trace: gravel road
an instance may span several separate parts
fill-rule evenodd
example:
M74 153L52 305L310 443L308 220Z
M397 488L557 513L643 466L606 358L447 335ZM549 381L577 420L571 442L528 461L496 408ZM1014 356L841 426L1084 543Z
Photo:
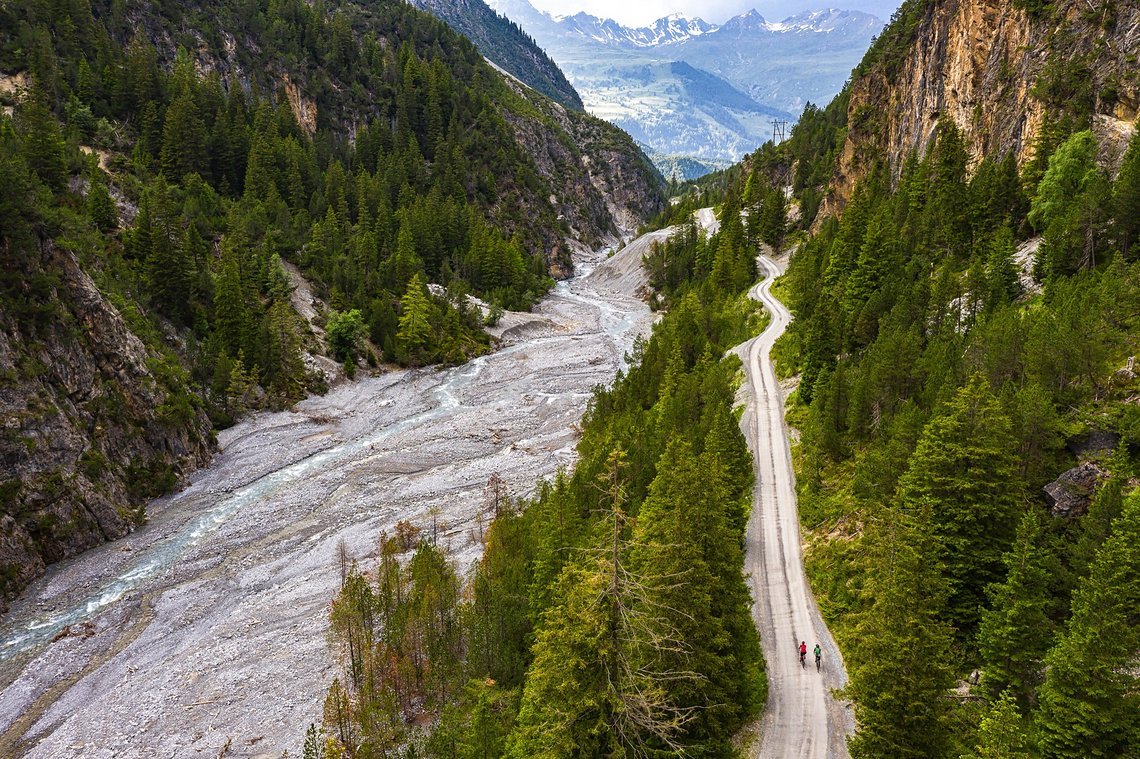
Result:
M773 318L765 332L737 349L744 363L751 395L742 422L754 459L757 474L753 508L746 536L746 564L754 601L753 616L761 634L770 687L767 707L762 723L759 756L772 759L848 757L845 736L854 728L848 708L831 695L831 689L842 687L847 681L840 653L819 614L803 570L800 531L788 437L783 414L783 399L769 352L792 318L790 312L769 291L779 269L768 257L760 257L760 267L767 277L752 289L751 296L762 302ZM805 640L809 649L807 669L801 668L796 647ZM816 672L811 652L817 642L823 649L821 674Z
M612 257L585 253L577 278L560 284L533 314L507 314L499 328L504 348L451 370L405 370L341 385L286 412L260 415L220 434L221 451L212 466L195 474L183 492L151 504L149 524L122 539L55 566L0 618L0 755L46 758L217 757L226 745L228 757L280 757L284 749L297 756L306 726L319 718L324 690L335 672L326 640L328 606L339 582L338 544L366 563L375 554L378 537L404 519L435 535L464 569L481 553L479 505L487 478L498 471L517 496L529 493L538 479L574 462L575 428L596 385L610 383L637 335L647 333L653 317L635 293L645 281L633 275L649 242L640 240Z

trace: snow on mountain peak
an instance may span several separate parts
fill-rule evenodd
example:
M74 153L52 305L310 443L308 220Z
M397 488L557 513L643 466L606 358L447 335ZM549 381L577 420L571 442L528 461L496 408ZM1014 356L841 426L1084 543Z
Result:
M737 36L764 35L776 33L799 34L829 33L838 30L872 28L877 31L882 23L874 16L862 12L828 8L805 11L788 17L778 22L769 22L753 8L719 25L709 23L700 18L679 12L670 13L643 27L629 27L609 18L603 19L582 11L566 16L552 16L548 13L543 14L567 31L612 47L652 48L660 46L682 44L699 37L706 37L721 32ZM491 0L497 4L524 3L527 0Z

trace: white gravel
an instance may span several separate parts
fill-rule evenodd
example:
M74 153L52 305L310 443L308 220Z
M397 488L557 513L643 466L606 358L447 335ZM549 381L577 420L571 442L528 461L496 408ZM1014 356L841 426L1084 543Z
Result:
M278 758L285 749L297 755L308 723L319 721L324 690L335 672L326 639L327 609L339 581L336 547L342 539L355 557L372 557L381 532L406 519L429 531L436 524L440 541L466 569L482 550L472 535L484 485L493 472L501 473L516 495L527 495L538 480L573 462L577 424L595 385L610 383L637 335L647 333L653 318L636 294L643 284L625 268L616 282L612 267L630 259L598 253L580 262L580 272L599 266L596 274L561 283L532 315L510 315L502 350L453 369L401 371L338 386L325 397L307 399L288 412L260 415L221 434L221 451L212 466L197 473L184 491L152 504L149 524L131 535L55 566L0 619L0 754L39 757L216 757L228 740L231 756Z

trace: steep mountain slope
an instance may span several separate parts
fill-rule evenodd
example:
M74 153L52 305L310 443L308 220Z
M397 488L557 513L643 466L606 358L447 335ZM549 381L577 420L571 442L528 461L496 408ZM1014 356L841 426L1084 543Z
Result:
M732 164L728 161L712 160L700 160L687 156L673 156L655 151L645 145L640 145L647 156L660 171L667 180L681 182L695 180L716 171L727 168Z
M681 59L714 73L737 85L754 99L798 116L808 102L826 103L840 90L854 66L883 27L883 21L863 12L829 9L800 13L778 22L769 22L754 11L731 19L713 33L686 40L679 46Z
M471 40L490 61L544 95L568 108L581 111L584 107L578 94L560 69L534 41L514 23L490 9L483 0L412 0L412 4L431 13Z
M925 152L931 145L939 118L949 116L961 130L973 166L985 156L998 156L1013 150L1021 167L1038 155L1038 138L1046 138L1045 152L1055 147L1057 122L1074 119L1086 120L1108 152L1119 159L1140 105L1140 74L1135 53L1140 47L1140 9L1136 4L1057 2L1051 11L1029 11L1046 5L995 0L961 0L957 2L907 2L898 13L890 35L884 34L862 63L852 83L846 112L849 128L837 169L833 207L841 207L877 155L890 156L896 176L910 151Z
M331 358L351 375L362 362L455 363L489 348L477 316L456 297L430 295L428 281L508 306L525 307L551 285L550 274L565 271L573 248L612 241L662 208L661 180L629 137L608 124L548 101L495 72L470 43L433 18L400 2L326 4L321 14L301 1L264 8L224 0L197 4L85 3L46 16L32 4L0 7L0 60L6 109L0 116L0 174L7 192L0 206L0 246L5 262L0 303L1 494L0 599L11 597L50 562L126 532L145 518L145 500L173 488L181 475L209 459L212 423L223 427L248 409L285 407L326 382L310 353L325 349L293 310L286 262L301 268L333 310L321 314Z
M673 15L644 28L630 28L583 13L559 19L537 11L524 0L495 0L490 4L532 34L560 65L582 95L589 111L620 125L661 153L734 161L771 137L771 118L794 119L808 101L825 102L836 94L882 24L876 17L853 11L817 11L800 14L778 23L769 23L754 11L732 19L721 26ZM682 63L708 81L716 81L716 90L732 89L756 104L727 110L705 100L705 88L675 74L673 63Z
M147 348L80 265L73 252L48 242L39 250L4 250L4 302L0 309L0 412L4 421L0 458L4 472L0 508L0 612L8 596L42 573L45 565L124 534L146 515L141 502L172 487L180 473L209 461L213 436L209 420L201 407L187 403L186 380L177 366L164 365L163 356Z

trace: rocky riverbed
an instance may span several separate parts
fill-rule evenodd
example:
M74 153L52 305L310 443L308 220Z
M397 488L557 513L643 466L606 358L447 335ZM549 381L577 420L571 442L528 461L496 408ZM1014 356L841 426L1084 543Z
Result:
M335 670L326 639L327 608L339 583L339 545L365 562L375 555L378 538L403 519L436 536L465 570L479 555L480 500L490 475L499 473L517 497L529 494L538 480L573 462L577 424L595 386L611 382L638 334L646 334L653 318L640 298L640 257L656 234L636 241L609 259L604 253L582 255L577 278L560 283L532 314L507 314L499 329L504 347L458 368L399 371L339 385L324 397L308 399L287 412L260 415L220 434L221 453L178 494L151 504L149 524L129 536L53 567L0 620L0 754L39 757L215 757L228 745L227 756L274 757L297 754L307 724L319 720L323 693Z

